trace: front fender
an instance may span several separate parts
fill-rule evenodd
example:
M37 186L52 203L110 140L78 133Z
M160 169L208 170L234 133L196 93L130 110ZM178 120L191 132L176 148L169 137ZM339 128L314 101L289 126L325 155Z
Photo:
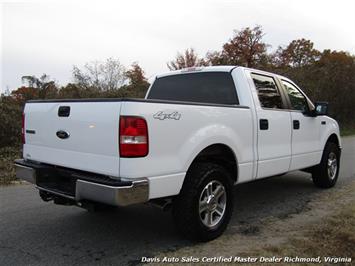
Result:
M336 120L333 119L327 116L322 120L325 120L327 125L326 127L321 129L320 135L321 143L321 147L323 150L327 142L332 135L334 135L337 137L339 144L340 149L341 147L341 140L339 126Z

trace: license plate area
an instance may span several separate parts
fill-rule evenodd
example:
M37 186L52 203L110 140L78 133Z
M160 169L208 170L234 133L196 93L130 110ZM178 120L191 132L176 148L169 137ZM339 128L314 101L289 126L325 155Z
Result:
M37 170L36 181L37 186L51 191L56 192L74 197L76 188L76 178L72 177L71 173L63 169L51 168L41 169Z

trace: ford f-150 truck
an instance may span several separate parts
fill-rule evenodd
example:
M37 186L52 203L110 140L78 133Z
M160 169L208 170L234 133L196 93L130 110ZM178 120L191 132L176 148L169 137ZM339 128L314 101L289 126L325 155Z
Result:
M211 240L222 234L231 218L233 207L233 185L282 174L296 170L303 170L312 174L314 184L319 187L328 188L334 186L338 178L341 149L338 123L326 115L328 106L325 102L313 103L297 85L286 77L254 69L234 66L196 67L172 72L157 76L147 92L145 99L96 99L34 100L26 103L23 115L23 158L15 161L17 177L35 184L42 199L60 204L75 204L81 206L97 203L119 206L148 202L170 207L178 229L187 237L203 241Z

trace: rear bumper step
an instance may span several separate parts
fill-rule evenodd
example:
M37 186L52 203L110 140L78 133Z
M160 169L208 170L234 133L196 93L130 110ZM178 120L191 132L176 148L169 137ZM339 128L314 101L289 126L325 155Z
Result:
M17 178L25 180L36 185L39 190L43 191L74 200L78 202L86 200L103 203L116 206L125 206L133 204L147 202L149 198L149 181L145 178L137 179L130 181L115 180L106 176L98 175L81 171L40 164L20 159L15 161L16 174Z

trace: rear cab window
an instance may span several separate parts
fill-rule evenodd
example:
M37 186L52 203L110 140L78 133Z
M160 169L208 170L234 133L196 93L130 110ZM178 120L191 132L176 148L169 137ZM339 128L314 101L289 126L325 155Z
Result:
M204 103L230 105L238 105L239 103L237 93L231 73L227 72L201 72L197 73L187 73L161 77L156 79L152 86L146 99L165 100Z
M273 77L260 74L252 73L251 72L251 77L255 86L260 103L260 104L262 108L275 109L284 109L284 106L281 94L279 89Z

